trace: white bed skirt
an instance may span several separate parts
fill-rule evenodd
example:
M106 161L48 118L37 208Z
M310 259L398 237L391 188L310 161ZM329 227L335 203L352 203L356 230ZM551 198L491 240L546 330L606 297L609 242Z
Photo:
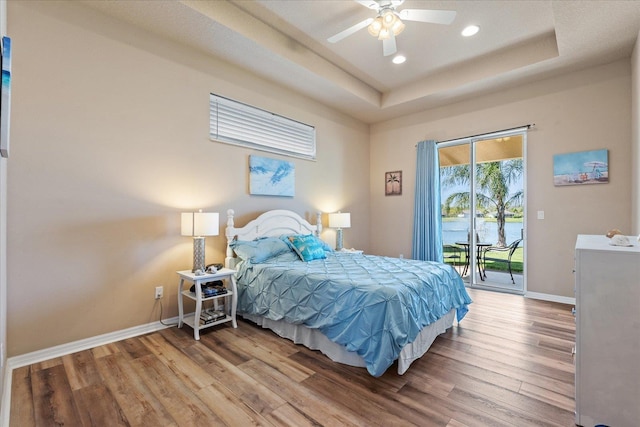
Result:
M297 344L301 344L313 350L318 350L327 356L333 361L356 367L367 367L361 356L354 352L347 351L345 347L331 341L320 330L308 328L303 325L296 325L282 321L275 321L266 318L248 314L242 314L242 317L266 328L270 329L280 336L288 339ZM408 369L412 362L424 355L438 335L444 332L453 325L456 310L452 308L450 312L435 322L423 328L414 341L403 348L398 359L398 374L402 375Z

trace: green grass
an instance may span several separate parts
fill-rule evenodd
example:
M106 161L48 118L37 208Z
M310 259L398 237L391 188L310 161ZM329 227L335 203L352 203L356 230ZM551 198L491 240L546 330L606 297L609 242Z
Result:
M486 270L499 271L508 271L508 265L507 261L508 257L508 251L502 252L491 252L489 257L504 260L504 261L487 260L485 266ZM447 245L444 249L444 258L446 262L452 265L464 265L467 263L464 251L461 247L460 252L456 252L452 245ZM518 246L512 257L511 265L513 273L523 273L523 248ZM459 255L461 258L451 258L452 255Z

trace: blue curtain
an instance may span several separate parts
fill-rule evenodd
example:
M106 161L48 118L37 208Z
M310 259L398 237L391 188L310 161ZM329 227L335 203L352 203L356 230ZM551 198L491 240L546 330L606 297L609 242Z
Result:
M412 257L417 260L435 261L443 262L442 227L440 185L440 177L438 151L435 141L429 140L418 143L417 148L417 159L414 214L413 240Z

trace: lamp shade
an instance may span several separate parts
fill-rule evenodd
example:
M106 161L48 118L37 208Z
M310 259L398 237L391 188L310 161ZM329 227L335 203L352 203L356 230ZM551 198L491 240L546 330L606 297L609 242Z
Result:
M184 236L217 236L219 233L219 213L188 212L190 213L182 213L181 218L181 234Z
M350 213L343 213L339 212L337 213L331 213L327 216L329 216L329 228L350 228Z

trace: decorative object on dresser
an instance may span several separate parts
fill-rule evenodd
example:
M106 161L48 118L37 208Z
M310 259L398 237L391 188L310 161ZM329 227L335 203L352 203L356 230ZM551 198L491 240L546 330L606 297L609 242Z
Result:
M575 380L576 424L590 427L598 424L620 427L636 427L640 418L640 335L638 328L640 321L640 244L631 239L627 239L632 246L612 246L606 235L578 235L575 250L576 336ZM625 235L615 234L613 238Z
M350 213L344 213L340 212L335 213L331 213L328 215L329 219L329 228L336 228L336 250L340 250L343 249L343 228L350 228Z
M616 235L620 234L624 234L619 230L620 229L615 228L611 229L607 232L606 237L611 238Z
M205 273L205 236L217 236L219 233L219 213L205 213L200 210L197 212L182 213L181 218L181 234L184 236L193 236L193 264L192 273L198 272Z

